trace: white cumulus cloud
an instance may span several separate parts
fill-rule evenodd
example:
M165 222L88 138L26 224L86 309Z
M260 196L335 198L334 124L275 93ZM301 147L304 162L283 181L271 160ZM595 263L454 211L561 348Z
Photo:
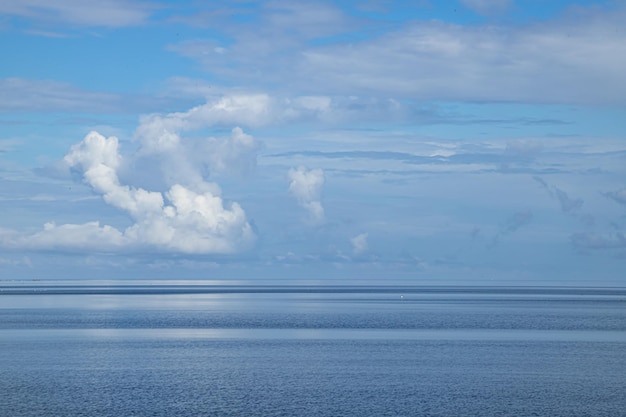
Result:
M226 96L213 100L184 112L178 112L166 114L153 114L141 117L139 125L135 132L135 138L140 146L136 162L152 169L157 166L169 186L179 183L205 189L210 185L205 182L205 175L226 174L245 174L251 172L256 166L257 154L262 145L240 127L233 128L229 137L222 138L208 137L185 137L186 132L208 128L218 125L240 124L257 125L262 123L271 111L271 101L267 96L259 95L249 96Z
M314 224L318 225L324 223L325 219L324 210L321 201L321 195L322 187L325 181L324 172L320 169L313 169L309 170L301 166L296 169L291 168L288 172L289 186L289 191L297 201L299 205L303 207L307 212L309 216L309 220Z
M151 191L121 183L117 172L123 161L119 151L119 143L116 137L107 138L92 130L82 141L71 148L65 159L68 166L82 174L84 182L100 195L106 203L127 213L135 223L123 230L94 221L83 224L63 224L47 223L42 231L26 236L4 231L0 235L0 242L6 247L17 247L34 249L85 250L99 250L108 251L152 249L165 252L196 254L227 253L235 252L252 244L255 237L244 211L236 202L226 205L221 196L218 184L203 182L188 186L174 183L167 192ZM235 141L251 141L241 130L235 130Z
M241 94L237 95L226 95L208 101L204 104L192 108L185 112L175 112L164 115L160 114L152 114L144 116L140 119L140 124L135 133L135 137L139 140L144 153L168 152L177 147L181 140L181 133L218 125L235 125L242 124L250 126L257 126L266 124L277 117L274 100L265 94Z
M102 224L98 219L82 224L57 224L49 221L40 232L28 235L5 229L0 231L0 246L38 250L98 250L105 251L138 250L155 250L165 252L194 254L233 253L250 246L256 238L241 206L237 202L227 203L222 199L220 186L208 177L244 173L254 169L260 143L236 126L228 137L186 137L186 132L241 122L249 125L262 124L272 111L271 99L264 95L231 95L217 98L187 111L165 114L153 114L142 117L135 135L139 150L128 157L121 156L119 140L115 136L106 137L95 131L88 133L81 142L74 145L64 159L66 166L77 172L85 183L109 205L126 213L133 223L124 229Z

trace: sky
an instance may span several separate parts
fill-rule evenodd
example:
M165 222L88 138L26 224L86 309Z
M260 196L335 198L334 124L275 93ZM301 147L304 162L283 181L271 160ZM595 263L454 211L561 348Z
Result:
M0 0L0 279L227 279L354 280L381 283L397 280L434 283L626 284L626 2L622 0L591 1L493 0L248 1Z

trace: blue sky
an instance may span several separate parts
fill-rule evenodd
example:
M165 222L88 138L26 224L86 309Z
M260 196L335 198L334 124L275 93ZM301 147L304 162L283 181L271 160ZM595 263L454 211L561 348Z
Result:
M483 283L626 283L626 1L461 0L457 1L220 1L210 2L106 0L91 4L76 0L0 2L0 253L0 274L4 279L59 278L353 279Z

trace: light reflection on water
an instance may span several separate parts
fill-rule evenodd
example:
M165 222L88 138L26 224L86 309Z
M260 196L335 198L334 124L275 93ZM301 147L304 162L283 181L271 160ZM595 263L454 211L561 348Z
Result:
M189 328L131 329L101 328L99 329L13 329L0 331L0 340L15 342L23 341L60 339L67 340L93 339L124 340L196 339L210 339L292 340L395 340L458 341L491 341L495 342L510 341L541 342L615 342L626 343L626 331L563 330L557 331L553 330L469 329L416 330L412 329L305 329L281 328L259 329Z

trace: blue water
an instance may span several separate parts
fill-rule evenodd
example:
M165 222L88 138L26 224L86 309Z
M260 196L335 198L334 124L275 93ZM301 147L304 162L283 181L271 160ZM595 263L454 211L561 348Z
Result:
M626 416L626 289L596 288L451 287L322 285L263 285L196 282L177 283L149 282L5 282L0 283L0 416L446 416Z

